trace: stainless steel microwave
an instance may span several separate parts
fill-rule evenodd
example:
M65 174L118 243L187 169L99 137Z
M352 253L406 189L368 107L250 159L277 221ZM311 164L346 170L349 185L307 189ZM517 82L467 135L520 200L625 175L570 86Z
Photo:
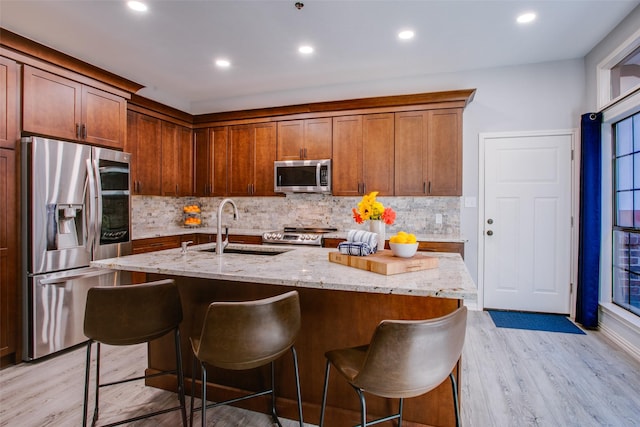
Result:
M331 159L322 159L320 160L301 160L279 161L274 161L274 191L285 193L331 193Z

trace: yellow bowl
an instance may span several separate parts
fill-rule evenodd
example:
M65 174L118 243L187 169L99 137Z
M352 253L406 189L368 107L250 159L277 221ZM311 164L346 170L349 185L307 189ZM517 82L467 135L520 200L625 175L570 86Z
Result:
M394 256L398 257L407 258L414 256L416 252L418 247L418 243L389 243L392 252Z

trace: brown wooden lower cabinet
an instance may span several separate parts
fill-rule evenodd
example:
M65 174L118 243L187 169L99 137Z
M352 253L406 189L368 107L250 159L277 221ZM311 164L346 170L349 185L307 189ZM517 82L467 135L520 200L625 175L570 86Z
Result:
M179 235L156 237L152 238L138 239L132 241L132 254L138 254L177 248L181 247L181 242L190 240L195 242L195 234L187 234L185 235ZM131 278L133 284L146 282L146 273L132 272Z
M16 153L12 150L0 148L0 367L13 364L20 359L19 348L19 338L20 322L19 299L20 285L17 265L19 260L18 211L17 200Z
M304 422L318 424L324 378L325 362L324 353L329 350L368 343L378 322L384 319L424 319L442 316L458 308L460 300L451 299L352 292L223 281L173 276L179 288L183 307L184 319L180 327L183 362L186 377L185 381L187 393L191 390L192 359L189 336L199 336L206 309L213 301L253 300L276 295L295 289L299 292L303 325L295 344L298 355ZM455 426L452 394L450 382L446 381L429 394L405 400L403 426ZM268 366L247 371L231 371L212 368L208 370L208 398L213 401L220 401L263 389L270 384ZM359 400L353 389L333 371L329 383L326 425L334 427L351 426L359 423ZM297 419L295 380L291 355L287 353L277 361L275 365L278 413L284 418ZM151 343L149 347L149 373L174 366L173 337L168 335ZM397 401L368 396L367 401L367 412L372 416L388 415L397 409ZM269 413L268 397L238 403L244 408ZM175 390L175 378L153 378L147 384L165 389ZM462 390L460 362L452 369ZM149 274L150 281L166 277ZM195 390L196 395L201 394L199 381Z
M436 252L459 253L464 259L464 243L460 242L443 242L419 241L418 251L432 252ZM323 246L329 248L337 248L339 243L345 241L344 239L336 238L325 238L324 241ZM385 244L385 248L389 249L388 239Z

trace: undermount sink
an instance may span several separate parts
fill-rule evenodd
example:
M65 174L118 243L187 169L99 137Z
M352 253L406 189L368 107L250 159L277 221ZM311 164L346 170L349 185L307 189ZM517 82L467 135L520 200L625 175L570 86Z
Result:
M228 247L224 249L223 254L241 254L250 255L273 256L277 255L290 251L290 249L263 248L257 248L253 249L245 248L230 248ZM213 248L203 249L199 251L206 252L210 252L215 253L215 247Z

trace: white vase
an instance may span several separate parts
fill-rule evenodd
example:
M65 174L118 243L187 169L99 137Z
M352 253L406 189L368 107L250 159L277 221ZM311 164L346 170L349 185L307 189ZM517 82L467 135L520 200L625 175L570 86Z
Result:
M369 220L369 228L371 232L378 234L378 242L377 251L381 251L384 250L385 244L385 223L381 220Z

